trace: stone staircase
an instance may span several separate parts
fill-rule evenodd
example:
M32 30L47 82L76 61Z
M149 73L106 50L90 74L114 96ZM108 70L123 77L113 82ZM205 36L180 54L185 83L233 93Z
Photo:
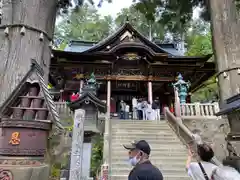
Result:
M121 120L113 120L112 125L112 168L111 170L112 180L126 180L129 173L132 167L128 164L128 151L123 148L122 144L129 143L134 140L139 140L143 139L149 142L152 150L150 158L151 162L159 168L163 174L165 180L190 180L185 169L185 165L187 157L187 152L186 148L171 129L166 121L143 121Z

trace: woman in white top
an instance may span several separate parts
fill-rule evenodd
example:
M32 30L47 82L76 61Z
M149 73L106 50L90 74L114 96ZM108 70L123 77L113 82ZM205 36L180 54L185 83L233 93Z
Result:
M204 176L204 174L199 164L200 162L209 180L212 180L213 175L216 170L218 167L210 162L213 157L214 157L214 153L212 149L209 145L205 144L200 144L202 145L197 145L198 161L199 162L191 162L192 160L192 153L190 149L188 159L186 164L187 172L188 170L188 175L194 180L206 180L206 178Z
M217 168L215 172L214 170L213 177L212 179L215 180L240 180L240 173L235 169L231 167L225 166L221 168Z
M155 120L155 114L153 108L152 110L152 106L150 102L148 102L146 112L146 120Z

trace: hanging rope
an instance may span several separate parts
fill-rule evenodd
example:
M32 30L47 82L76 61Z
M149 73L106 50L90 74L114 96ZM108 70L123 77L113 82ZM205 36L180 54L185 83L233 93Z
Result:
M22 24L12 24L8 25L4 25L0 26L0 29L4 29L8 27L9 28L14 28L18 27L20 28L24 27L29 30L37 32L44 35L49 41L52 41L52 38L44 31L28 25ZM1 13L1 9L0 7L0 11Z

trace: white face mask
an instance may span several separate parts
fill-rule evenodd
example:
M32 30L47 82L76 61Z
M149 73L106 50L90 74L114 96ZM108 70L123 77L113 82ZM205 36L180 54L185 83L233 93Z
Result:
M129 164L133 166L135 166L139 163L140 159L137 159L137 154L136 156L129 159Z

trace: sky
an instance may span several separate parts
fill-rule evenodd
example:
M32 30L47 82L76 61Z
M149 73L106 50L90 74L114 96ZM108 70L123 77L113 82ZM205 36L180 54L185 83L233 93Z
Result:
M132 0L113 0L113 2L111 3L104 2L100 8L97 8L100 14L103 16L111 15L114 19L116 17L117 13L121 11L122 8L126 8L130 6L131 6L132 2ZM99 1L100 0L94 0L95 4L97 5Z
M117 13L118 13L122 10L121 9L130 7L132 3L132 0L113 0L113 2L111 3L104 2L100 8L98 7L97 6L97 5L99 1L100 0L94 0L94 1L99 12L102 16L105 16L110 15L114 18L116 17ZM199 17L199 13L200 9L198 8L197 7L194 11L193 16L194 19Z

